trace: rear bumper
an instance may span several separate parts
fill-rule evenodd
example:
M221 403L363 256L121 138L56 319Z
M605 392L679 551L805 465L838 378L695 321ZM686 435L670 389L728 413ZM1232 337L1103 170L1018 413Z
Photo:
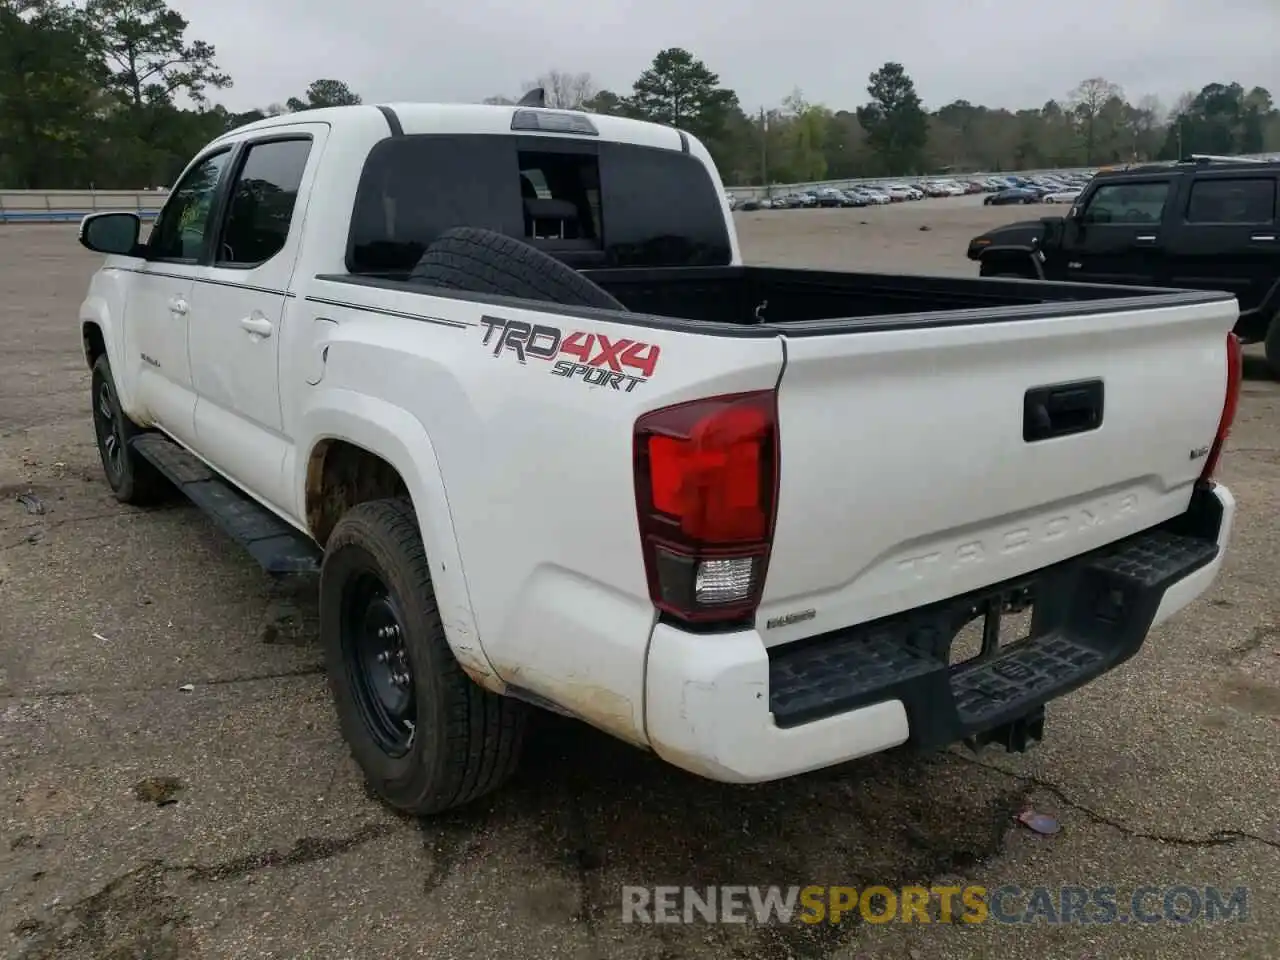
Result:
M653 750L667 761L704 777L729 782L760 782L792 776L906 744L929 750L970 738L980 739L1042 709L1044 704L1115 668L1138 652L1151 629L1206 591L1217 575L1231 531L1236 501L1225 487L1214 485L1195 491L1188 512L1170 522L1027 577L910 612L770 650L755 631L704 637L659 623L651 640L646 679L646 732ZM1032 638L984 659L949 668L948 651L956 630L987 602L1005 603L1010 596L1035 596Z

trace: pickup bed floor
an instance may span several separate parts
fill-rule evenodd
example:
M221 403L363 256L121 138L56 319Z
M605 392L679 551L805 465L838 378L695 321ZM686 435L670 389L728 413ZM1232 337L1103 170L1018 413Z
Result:
M132 447L154 466L197 506L206 513L233 539L243 546L268 573L277 574L313 573L319 570L320 551L313 542L258 503L242 494L198 459L164 436L152 433L138 436L132 440Z

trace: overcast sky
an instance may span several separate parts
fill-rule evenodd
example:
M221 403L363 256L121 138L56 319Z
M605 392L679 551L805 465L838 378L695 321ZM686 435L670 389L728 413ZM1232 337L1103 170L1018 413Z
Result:
M368 102L403 100L478 101L489 95L517 96L524 82L549 69L591 73L599 86L625 93L659 48L687 47L734 89L746 110L775 105L797 86L811 100L839 109L865 103L867 75L887 60L902 61L929 108L960 98L989 106L1030 107L1064 95L1084 77L1099 75L1121 85L1132 100L1154 93L1168 106L1180 93L1216 81L1266 86L1280 101L1280 0L1075 0L1044 4L1022 0L711 0L701 3L654 0L273 0L171 0L192 23L188 37L215 43L220 65L234 77L235 88L214 95L234 110L282 102L319 76L344 80Z

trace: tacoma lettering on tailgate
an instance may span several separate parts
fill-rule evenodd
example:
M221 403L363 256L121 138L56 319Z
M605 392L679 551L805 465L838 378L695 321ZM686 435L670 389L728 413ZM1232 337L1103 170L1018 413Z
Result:
M916 579L986 561L989 557L1015 554L1033 544L1050 542L1077 535L1125 518L1135 510L1138 504L1138 494L1130 492L1111 499L1100 500L1003 530L992 531L985 536L958 542L927 553L903 558L896 562L897 570Z
M587 384L630 392L653 375L661 352L658 345L625 338L611 338L602 334L579 331L564 331L556 327L483 315L480 322L484 332L482 344L491 348L494 358L510 353L523 365L530 360L552 362L550 372L555 376L580 380Z

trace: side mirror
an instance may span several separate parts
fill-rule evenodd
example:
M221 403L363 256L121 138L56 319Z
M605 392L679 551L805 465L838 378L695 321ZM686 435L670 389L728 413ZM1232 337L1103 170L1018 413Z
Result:
M141 228L141 220L137 214L129 212L104 212L86 215L81 222L78 238L81 245L94 252L110 255L138 256L138 244Z

